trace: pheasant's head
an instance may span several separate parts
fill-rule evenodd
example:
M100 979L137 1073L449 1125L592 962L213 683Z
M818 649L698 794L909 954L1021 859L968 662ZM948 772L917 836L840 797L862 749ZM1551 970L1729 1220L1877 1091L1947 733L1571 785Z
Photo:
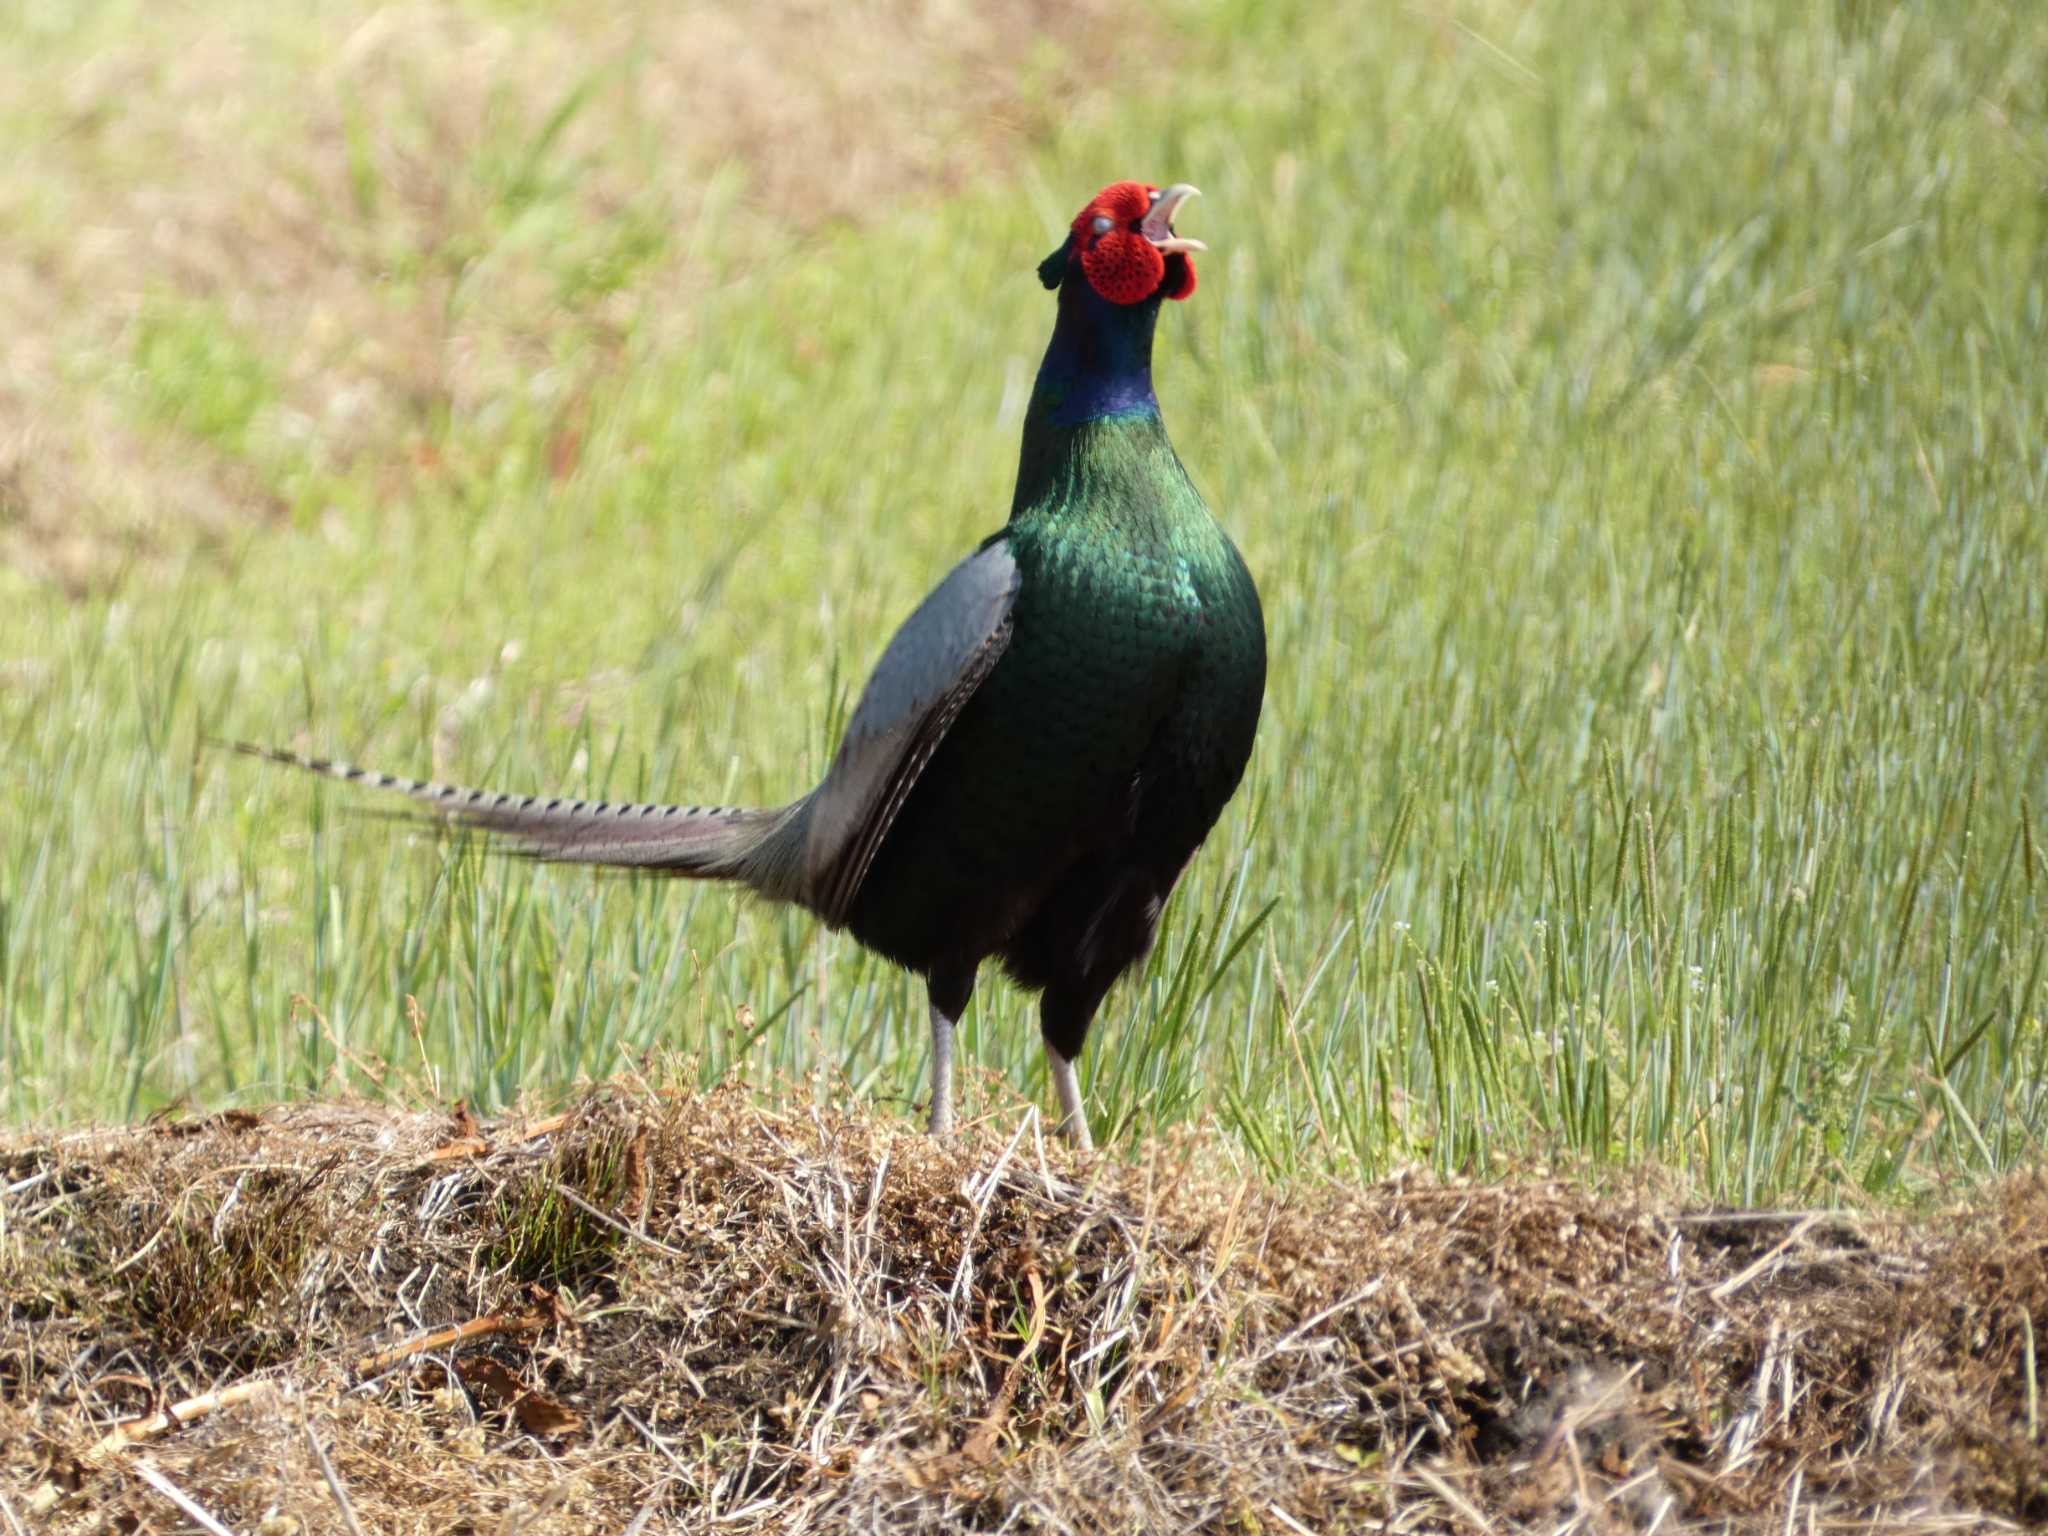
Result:
M1046 288L1059 288L1070 270L1077 268L1096 293L1113 304L1136 305L1160 296L1183 301L1196 290L1197 277L1191 253L1207 249L1201 241L1176 236L1171 223L1184 201L1199 194L1197 189L1184 183L1162 188L1127 180L1107 186L1075 217L1067 241L1038 267Z

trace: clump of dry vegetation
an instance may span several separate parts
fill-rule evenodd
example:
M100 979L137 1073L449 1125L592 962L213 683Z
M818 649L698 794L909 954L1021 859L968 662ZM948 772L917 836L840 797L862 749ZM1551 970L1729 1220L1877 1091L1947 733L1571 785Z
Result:
M1030 1112L937 1146L902 1123L799 1098L777 1111L733 1092L676 1094L636 1081L591 1091L565 1114L534 1122L317 1104L7 1144L1 1159L0 1517L66 1531L177 1529L181 1500L235 1529L429 1531L744 1529L1338 1530L1989 1528L2048 1517L2036 1343L2048 1315L2048 1185L2016 1179L1932 1217L1690 1212L1648 1193L1606 1197L1560 1182L1464 1185L1401 1177L1370 1188L1278 1189L1230 1172L1217 1139L1191 1132L1130 1163L1081 1159L1046 1141Z

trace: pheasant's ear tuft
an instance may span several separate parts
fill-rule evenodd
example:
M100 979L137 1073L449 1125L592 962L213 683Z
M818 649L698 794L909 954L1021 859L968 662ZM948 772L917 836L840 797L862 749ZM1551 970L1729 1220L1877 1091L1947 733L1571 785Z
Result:
M1070 255L1077 237L1070 233L1065 242L1039 264L1037 271L1040 281L1047 290L1056 290L1061 286L1069 263Z

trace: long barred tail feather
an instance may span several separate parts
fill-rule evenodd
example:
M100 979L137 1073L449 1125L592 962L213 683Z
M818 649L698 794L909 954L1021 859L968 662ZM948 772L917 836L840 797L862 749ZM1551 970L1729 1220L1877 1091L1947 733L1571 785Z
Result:
M239 753L333 780L405 795L436 820L485 832L500 851L544 860L637 869L699 878L737 880L772 896L789 897L778 835L803 814L805 802L778 809L601 802L541 795L520 795L401 777L345 763L303 756L261 744L226 743Z

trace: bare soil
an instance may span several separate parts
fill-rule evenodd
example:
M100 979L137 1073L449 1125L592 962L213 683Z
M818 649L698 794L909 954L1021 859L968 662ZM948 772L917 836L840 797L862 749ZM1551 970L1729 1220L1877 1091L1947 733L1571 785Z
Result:
M2048 1184L2033 1176L1978 1190L1934 1214L1692 1211L1652 1191L1601 1195L1576 1182L1446 1183L1411 1175L1368 1188L1274 1188L1231 1172L1221 1142L1194 1133L1127 1161L1071 1155L1024 1108L939 1146L902 1121L798 1098L774 1110L735 1090L699 1096L620 1081L539 1122L323 1103L0 1143L0 1524L10 1531L173 1531L212 1519L235 1531L1008 1530L1134 1531L2016 1529L2048 1520L2037 1345L2048 1320Z

